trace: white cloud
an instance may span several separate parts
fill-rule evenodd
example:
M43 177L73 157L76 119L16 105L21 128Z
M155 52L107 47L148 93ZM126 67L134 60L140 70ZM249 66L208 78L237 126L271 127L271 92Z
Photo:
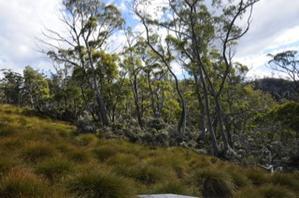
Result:
M51 68L50 64L47 58L38 52L35 38L40 36L42 31L46 26L53 29L63 30L58 19L61 0L0 0L0 69L9 67L20 72L24 66L28 64L40 69L44 68L46 70ZM267 74L271 75L271 71L264 67L268 59L267 54L278 52L285 49L299 49L299 20L299 1L289 0L262 0L256 6L254 10L254 16L251 28L247 35L241 41L237 49L236 60L248 65L252 70L249 76L254 76L262 74ZM158 18L162 16L163 12L159 11L155 11L155 7L160 7L168 0L153 0L145 7L145 11ZM129 14L127 3L131 0L107 0L107 1L116 3L117 7L123 12L129 22L133 22L133 16ZM122 44L125 40L124 35L118 34L112 38L112 48L116 48ZM138 24L133 29L143 31L142 25Z
M29 64L37 68L44 70L48 70L50 67L48 60L44 55L38 52L37 42L36 37L40 36L42 31L46 26L50 28L55 28L59 27L59 19L58 19L60 4L61 0L20 0L0 0L0 44L0 69L7 68L16 70L20 72L24 66Z
M269 1L263 0L258 3L255 7L253 20L248 34L241 39L240 44L237 49L236 60L248 65L252 69L249 74L250 77L255 77L273 76L272 71L267 68L268 57L267 56L268 53L276 53L288 49L299 49L299 21L297 20L299 17L299 1L287 0L273 0Z

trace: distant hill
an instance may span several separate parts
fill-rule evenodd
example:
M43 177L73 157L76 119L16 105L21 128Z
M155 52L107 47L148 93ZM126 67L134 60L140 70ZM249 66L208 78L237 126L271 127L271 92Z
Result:
M276 100L280 101L284 99L293 100L298 100L299 93L298 92L298 83L297 86L295 82L294 82L283 79L271 78L265 78L263 79L259 79L252 82L254 86L255 89L258 89L268 93L272 95Z

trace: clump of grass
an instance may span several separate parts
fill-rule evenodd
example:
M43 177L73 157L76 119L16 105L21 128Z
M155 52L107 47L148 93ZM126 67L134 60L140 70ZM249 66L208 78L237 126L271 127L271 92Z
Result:
M19 130L17 127L13 127L7 126L7 122L3 127L0 121L0 137L6 137L11 136L16 134Z
M0 138L0 144L1 150L4 150L11 153L23 147L24 142L18 137L11 136L13 137L6 137Z
M3 156L0 160L0 176L4 175L6 173L11 169L17 164L16 161L12 160L11 158L5 157L3 159Z
M134 166L136 167L129 169L131 168L127 167L129 170L129 174L128 176L132 177L136 180L144 184L149 185L157 183L163 181L166 177L166 172L170 171L168 170L166 170L161 167L157 167L149 165L145 165L147 166ZM167 178L170 179L172 178Z
M192 195L189 188L185 185L181 183L172 181L172 182L163 183L155 187L152 193L157 194L155 193L164 194L175 194L188 195Z
M50 145L43 143L38 142L34 142L27 145L26 145L22 154L22 155L25 159L30 161L35 162L42 159L48 158L54 156L55 152L54 148Z
M74 151L69 153L68 155L69 159L73 160L71 161L80 162L87 162L89 161L89 157L88 153L80 150L76 151Z
M60 178L61 177L66 175L71 172L72 168L72 164L68 161L62 159L58 159L54 158L43 162L36 167L36 172L45 176L52 182L55 180Z
M276 186L268 185L260 188L259 191L263 196L263 197L268 198L294 198L297 196L294 193L285 188L281 186Z
M114 166L123 166L128 167L133 166L139 163L139 159L134 155L130 154L126 154L120 153L115 155L114 155L111 157L110 158L107 162L107 164Z
M113 147L109 146L102 146L97 148L93 151L97 159L99 159L101 161L105 161L112 157L113 156L117 154L117 150Z
M134 197L134 192L133 188L131 188L129 183L124 179L114 175L97 172L89 172L75 177L70 181L69 181L68 185L70 192L76 197L85 198L99 198L97 197L106 198L127 198Z
M271 178L271 180L273 184L287 187L291 189L299 191L299 179L297 179L293 176L290 174L275 173Z
M250 180L249 180L247 176L242 173L241 170L238 169L232 166L233 167L229 167L224 171L227 172L229 174L232 180L235 185L236 188L238 189L252 184Z
M76 138L76 139L81 146L95 145L97 143L98 139L95 135L91 134L83 134L85 135L81 135Z
M269 177L263 172L258 170L252 169L248 169L245 173L246 176L251 180L252 184L257 185L255 186L259 186L265 184L269 182Z
M0 197L14 198L33 197L44 197L47 193L47 189L45 185L42 180L32 173L30 171L22 169L13 169L13 170L9 172L7 176L3 177L0 182Z
M200 191L202 191L204 197L218 197L229 198L233 196L233 194L235 187L234 182L233 184L232 179L229 175L212 168L210 169L205 169L197 171L194 176L195 182L199 187Z

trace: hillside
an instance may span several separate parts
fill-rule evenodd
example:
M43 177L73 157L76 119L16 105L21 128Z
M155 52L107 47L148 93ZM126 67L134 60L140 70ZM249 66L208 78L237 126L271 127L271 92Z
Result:
M298 95L295 88L299 86L294 82L283 79L269 78L263 78L265 79L260 79L253 81L253 84L255 88L267 93L271 94L275 99L279 101L287 99L290 100L294 100L298 99Z
M139 145L116 139L108 140L101 139L100 135L84 134L78 134L73 126L69 124L32 116L26 110L7 105L0 105L0 197L86 197L123 198L133 197L138 194L161 193L170 193L209 197L213 196L226 197L284 197L291 198L299 195L299 173L288 174L278 173L272 175L258 168L250 167L243 167L208 156L197 154L189 150L181 148L158 148Z

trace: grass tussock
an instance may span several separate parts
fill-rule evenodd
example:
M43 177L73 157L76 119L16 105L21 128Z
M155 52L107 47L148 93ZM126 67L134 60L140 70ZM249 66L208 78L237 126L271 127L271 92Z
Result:
M37 117L32 114L28 115L25 109L7 105L0 105L0 197L72 197L83 197L124 198L136 197L136 194L157 193L170 193L181 194L199 197L252 197L256 198L295 197L299 195L299 173L281 173L272 175L260 169L240 166L212 157L198 154L187 149L179 148L160 148L134 144L118 139L104 140L93 134L79 135L73 126L65 123Z
M89 198L99 198L97 197L106 198L128 198L133 197L134 193L133 189L131 189L126 180L116 175L97 172L91 172L76 176L68 183L68 187L70 191L74 197Z
M218 197L229 198L233 196L233 193L235 189L235 185L233 182L232 177L224 172L219 171L215 169L209 168L211 169L207 169L199 170L195 173L194 178L195 182L201 190L203 194L204 197Z
M11 198L35 197L44 197L48 193L47 190L45 183L39 178L35 175L29 171L25 169L12 169L6 176L1 179L0 184L0 197Z
M36 172L43 175L52 182L64 176L65 176L72 171L73 164L66 160L62 159L55 158L43 162L39 164L36 168Z
M55 154L55 150L53 147L53 146L43 143L39 142L30 142L30 143L26 145L23 152L22 153L22 157L26 160L33 162L47 158L53 157Z

